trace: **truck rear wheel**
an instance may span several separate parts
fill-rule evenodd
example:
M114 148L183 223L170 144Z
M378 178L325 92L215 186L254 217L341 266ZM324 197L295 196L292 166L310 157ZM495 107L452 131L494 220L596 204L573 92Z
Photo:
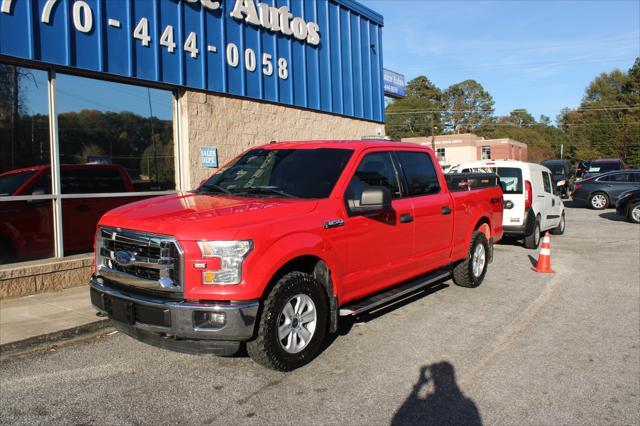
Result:
M247 343L247 351L252 359L257 363L268 368L281 371L291 371L308 363L317 355L326 334L328 323L328 310L327 297L321 284L308 274L300 272L290 272L280 279L271 291L265 301L258 323L257 337Z
M487 270L489 257L489 244L484 234L475 230L472 236L470 248L466 259L455 266L453 270L453 280L456 285L464 287L473 288L478 287L483 281Z

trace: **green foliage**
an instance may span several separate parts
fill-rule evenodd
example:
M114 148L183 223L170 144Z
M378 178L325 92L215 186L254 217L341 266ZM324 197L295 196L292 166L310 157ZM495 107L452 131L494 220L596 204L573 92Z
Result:
M390 137L397 139L408 137L426 136L432 134L432 125L437 135L438 129L442 129L441 119L442 99L442 93L427 77L421 76L408 82L405 92L407 97L395 101L388 106L386 111L387 117L386 127Z
M602 73L593 80L586 89L584 98L579 108L575 110L564 110L558 118L561 127L569 137L569 152L575 155L575 160L609 157L622 158L626 163L636 164L640 163L640 61L637 58L632 68L626 73L619 70L615 70L609 73Z
M492 121L494 101L492 97L482 86L482 85L474 80L467 80L460 83L452 85L443 92L443 102L445 109L444 116L445 128L452 133L463 133L472 131L482 125Z

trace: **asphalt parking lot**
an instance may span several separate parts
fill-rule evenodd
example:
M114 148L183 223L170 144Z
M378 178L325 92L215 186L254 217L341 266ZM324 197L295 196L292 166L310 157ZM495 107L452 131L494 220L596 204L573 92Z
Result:
M457 288L450 280L397 306L341 326L341 332L312 364L291 373L279 373L258 367L248 357L221 358L184 355L150 347L117 333L48 351L8 360L0 364L0 417L5 424L62 423L130 424L143 423L271 424L640 424L640 227L617 219L613 210L598 212L585 209L567 208L567 234L551 238L553 276L531 272L529 257L538 254L513 243L499 244L484 284L476 289Z

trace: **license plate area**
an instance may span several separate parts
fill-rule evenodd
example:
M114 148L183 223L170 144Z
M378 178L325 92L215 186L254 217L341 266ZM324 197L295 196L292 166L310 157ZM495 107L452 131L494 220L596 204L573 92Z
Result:
M105 296L105 309L109 317L113 320L127 324L132 326L135 322L135 312L134 303L129 301L109 296Z

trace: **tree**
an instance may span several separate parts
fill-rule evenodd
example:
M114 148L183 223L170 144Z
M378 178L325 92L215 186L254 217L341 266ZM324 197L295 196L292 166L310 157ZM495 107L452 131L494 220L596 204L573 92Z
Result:
M640 60L636 59L635 63L627 73L617 70L597 76L587 87L583 99L579 108L575 110L565 110L557 120L568 135L571 149L579 159L591 159L601 157L618 157L629 163L640 163L640 112L638 108L640 95Z
M514 109L509 116L509 121L515 125L521 127L529 127L536 123L535 118L529 113L528 113L526 109Z
M406 137L427 136L432 134L432 128L436 129L435 134L442 128L441 120L442 100L442 92L425 76L420 76L406 83L405 98L394 101L386 108L386 126L389 136L395 139Z
M443 95L443 102L445 109L444 119L446 130L455 133L469 132L483 124L491 122L494 109L494 101L492 97L482 86L482 85L474 80L467 80L460 83L453 85L446 89Z

